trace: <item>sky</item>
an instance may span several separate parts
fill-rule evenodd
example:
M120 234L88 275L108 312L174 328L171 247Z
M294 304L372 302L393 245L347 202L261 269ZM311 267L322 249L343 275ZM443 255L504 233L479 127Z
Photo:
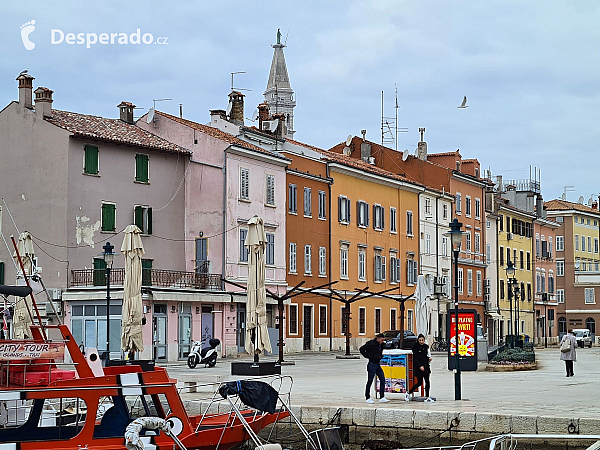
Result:
M540 168L543 199L559 198L567 185L575 188L566 193L569 201L600 195L600 185L596 184L597 151L600 140L600 3L596 0L473 1L381 0L374 2L343 0L257 2L237 1L110 1L95 2L31 0L27 2L0 2L0 109L18 97L16 77L26 67L35 78L34 87L44 86L54 90L54 108L118 118L117 105L124 100L137 104L139 117L153 105L152 99L171 98L156 105L158 109L177 115L182 104L184 118L204 123L209 121L209 109L226 108L232 72L246 71L235 78L235 87L246 89L245 116L249 118L264 95L278 27L282 31L289 77L297 99L294 117L297 140L328 149L366 128L368 139L381 143L381 91L384 91L384 116L395 117L395 85L398 92L398 126L409 130L398 135L398 150L415 152L419 127L425 127L429 153L459 150L464 158L478 158L483 169L508 179L529 179L530 166ZM127 33L127 43L122 44L110 42L110 33ZM83 44L67 43L68 33L83 33ZM138 31L151 44L132 43L129 35ZM109 43L91 42L105 32ZM458 109L464 95L468 97L468 108Z

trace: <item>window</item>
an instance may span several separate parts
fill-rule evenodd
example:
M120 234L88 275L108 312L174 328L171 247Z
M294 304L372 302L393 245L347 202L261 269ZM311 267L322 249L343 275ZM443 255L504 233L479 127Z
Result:
M323 334L321 335L327 334L327 306L325 305L319 305L319 334Z
M564 304L565 300L565 290L563 289L557 289L556 291L556 295L557 303L559 303Z
M369 224L369 206L366 202L362 201L357 201L357 225L361 227L367 227Z
M472 231L468 230L465 232L466 246L466 251L470 253L471 251L471 232Z
M467 293L468 295L472 295L473 293L473 273L471 269L467 269Z
M564 236L556 236L556 251L564 251Z
M594 288L585 288L585 304L595 304L595 292Z
M326 192L324 191L318 191L319 207L318 219L326 219L327 215L327 209Z
M531 283L527 283L527 299L530 303L532 300L532 288Z
M598 238L594 238L594 253L598 254L599 252L599 242ZM557 247L558 245L558 240L557 242Z
M467 195L465 199L465 212L467 217L470 217L471 215L471 197Z
M307 217L312 217L312 203L311 188L304 187L304 216Z
M393 233L397 233L396 217L396 208L392 207L390 209L390 232Z
M586 237L582 235L581 238L581 251L584 252L586 251Z
M549 271L548 280L548 292L552 294L554 293L554 278L553 271L551 270Z
M319 247L319 276L326 276L326 266L327 262L326 257L326 247Z
M240 199L247 200L249 200L249 169L245 168L240 168Z
M266 254L265 261L266 265L274 265L275 263L275 250L274 248L275 238L274 234L270 233L266 233L267 244L266 245Z
M475 201L475 217L476 219L480 219L481 215L480 214L481 207L481 203L479 198L476 198Z
M430 255L431 253L431 235L428 233L426 233L425 236L425 254Z
M542 269L541 277L541 281L540 292L545 293L546 291L546 278L545 269Z
M295 243L289 243L289 272L293 274L297 274L297 244Z
M374 221L373 226L375 230L383 230L384 228L384 224L385 208L380 205L374 205L373 209Z
M152 208L145 206L134 206L134 222L137 227L141 230L143 234L152 235Z
M448 256L448 237L444 236L442 238L442 256Z
M507 248L506 251L506 259L507 265L511 260L511 252L510 248Z
M266 204L274 206L275 204L275 176L267 173L266 178Z
M481 253L480 240L480 234L479 232L475 232L475 254L478 255Z
M412 331L413 331L413 329L414 315L413 310L409 309L408 311L407 309L407 330Z
M577 223L578 223L578 216L574 216L574 222Z
M431 209L431 198L427 197L425 199L424 209L425 207L425 215L429 216L432 214Z
M248 262L248 249L245 245L245 241L247 236L248 231L249 230L240 228L240 262Z
M482 294L482 273L481 271L477 271L476 274L476 294L477 296L481 296Z
M346 335L348 331L348 315L347 310L345 306L341 306L341 331L342 335Z
M463 292L464 283L463 276L463 270L462 268L458 268L458 289L460 294L464 293Z
M5 270L5 266L4 262L0 262L0 285L2 285L4 284Z
M340 249L340 278L344 279L348 279L348 247L343 245Z
M491 264L491 246L490 244L486 244L486 262L487 264Z
M486 228L489 229L491 228L491 222L492 221L488 220L486 222Z
M519 262L519 266L522 271L525 267L524 254L523 250L521 250L519 255L520 257Z
M513 249L513 263L515 267L515 270L517 267L517 262L518 264L517 255L517 249Z
M395 308L394 308L390 310L390 330L394 331L396 330L396 326L397 318L396 320L397 314L397 312Z
M381 308L375 308L375 334L377 334L381 332Z
M558 261L556 262L557 276L564 276L564 261Z
M296 304L290 304L289 307L289 333L292 334L298 334L298 305Z
M500 266L504 266L504 249L501 245L499 248L499 264Z
M594 335L595 335L595 319L590 317L589 316L586 320L586 328L591 331L589 332Z
M366 281L366 254L364 248L360 248L358 252L358 277L359 281Z
M461 204L461 193L457 192L456 194L455 201L455 209L457 214L460 214L461 212L462 205Z
M338 222L348 224L350 221L350 200L344 196L340 196L338 199Z
M311 245L305 245L304 252L304 271L305 275L311 275L312 273L312 252Z
M400 281L400 277L401 271L400 273L401 266L400 261L401 261L398 257L397 259L397 255L398 254L390 252L390 282L393 283L399 283Z
M526 261L526 268L529 272L531 269L531 256L530 252L527 252L526 256L527 260Z
M364 307L359 307L359 334L363 334L362 335L366 334L366 308Z
M413 236L413 214L411 211L407 211L407 235L412 236Z
M594 269L597 273L599 270L599 262L597 261L595 261L594 265Z
M97 348L100 352L106 350L107 335L106 318L107 313L106 304L95 305L86 303L85 305L72 305L72 333L74 338L78 345ZM122 305L110 305L110 352L120 352L120 345Z
M412 259L408 259L407 262L407 284L411 285L416 284L417 280L418 272L418 262Z
M116 204L112 203L102 203L101 210L101 231L112 232L116 231Z
M386 257L382 255L379 251L375 256L374 263L375 261L375 280L380 282L386 279Z
M504 299L505 297L504 280L501 279L500 282L499 287L500 285L500 299Z
M592 251L592 242L591 237L587 237L587 248L589 253L593 252Z
M575 250L578 251L579 251L579 235L576 234L575 237L574 242L575 240Z
M84 148L84 174L97 175L99 171L99 154L97 146L85 145Z
M153 260L151 259L142 259L141 263L142 267L142 286L150 286L152 283L152 274Z
M448 204L443 203L443 218L444 220L448 220Z
M506 232L509 233L511 232L511 218L508 216L506 216Z
M500 214L498 222L499 226L499 231L503 231L504 216Z
M553 247L553 241L552 236L549 236L548 239L548 258L551 259L552 259ZM590 250L589 250L591 253L591 247L590 245Z
M288 211L293 214L297 214L297 186L294 184L289 184L288 189Z

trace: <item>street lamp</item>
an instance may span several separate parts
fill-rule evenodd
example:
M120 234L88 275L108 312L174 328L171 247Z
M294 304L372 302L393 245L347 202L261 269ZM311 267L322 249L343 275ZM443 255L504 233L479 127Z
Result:
M115 254L113 252L114 246L107 242L103 247L103 251L102 255L105 262L107 295L106 300L107 304L106 317L106 353L105 366L109 366L110 356L110 276Z
M514 348L514 339L513 328L514 324L513 315L512 305L513 295L513 279L516 283L514 276L515 272L515 267L512 261L508 261L506 269L507 281L507 286L510 314L510 322L509 339L511 348Z
M452 222L449 224L450 230L451 241L454 259L454 299L455 321L455 400L461 400L461 376L460 367L459 344L459 299L458 294L459 290L458 279L458 261L462 240L462 234L461 230L462 224L455 217Z
M545 310L544 313L543 329L544 335L544 345L546 349L548 345L547 339L548 335L548 321L547 323L548 318L547 314L548 314L547 308L548 304L548 298L549 294L547 293L542 293L541 295Z
M519 326L520 316L519 312L520 308L519 299L520 301L520 293L522 297L523 293L519 288L518 282L514 277L512 281L513 283L514 294L515 308L515 331L516 335L520 337L521 331L519 331Z

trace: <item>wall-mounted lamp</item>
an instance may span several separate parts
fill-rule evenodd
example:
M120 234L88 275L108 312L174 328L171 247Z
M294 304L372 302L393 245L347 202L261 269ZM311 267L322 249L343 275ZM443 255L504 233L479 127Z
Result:
M172 305L171 309L171 313L176 313L176 306L174 305Z
M196 314L200 314L200 307L198 306L196 306Z

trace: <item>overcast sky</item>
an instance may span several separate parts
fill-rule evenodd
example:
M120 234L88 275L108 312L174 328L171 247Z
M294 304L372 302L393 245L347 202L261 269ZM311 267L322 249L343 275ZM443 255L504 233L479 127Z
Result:
M118 116L116 105L124 99L139 105L139 116L152 105L152 99L172 98L157 107L176 115L182 102L185 118L207 123L210 109L226 107L231 71L246 71L236 78L236 87L246 88L246 116L250 118L266 87L277 27L287 39L285 54L292 87L296 93L295 126L297 139L327 149L366 127L369 140L381 142L381 90L385 91L385 116L394 116L394 84L398 83L399 125L410 130L399 135L398 149L415 151L419 127L427 127L425 137L430 153L460 149L464 158L478 158L484 168L508 178L528 178L530 164L542 170L542 191L546 200L561 196L565 185L574 185L576 190L567 194L571 201L600 194L600 184L596 180L600 134L600 4L597 0L549 1L347 1L279 1L275 2L221 1L184 2L150 1L53 2L32 0L27 2L0 2L0 108L17 98L16 76L25 68L36 78L34 85L54 89L54 108L110 117ZM83 44L51 43L52 28L66 33L134 33L138 28L155 39L167 37L167 44ZM35 29L28 35L35 48L26 51L21 36L21 26L35 19ZM466 94L469 108L456 109Z

